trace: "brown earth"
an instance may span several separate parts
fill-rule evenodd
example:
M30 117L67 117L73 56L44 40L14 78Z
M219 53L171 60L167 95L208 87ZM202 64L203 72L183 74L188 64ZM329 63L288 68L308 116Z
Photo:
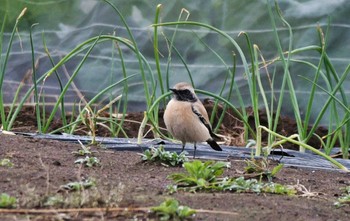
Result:
M0 210L0 220L118 220L139 219L137 220L157 219L152 215L146 212L149 207L158 205L166 199L171 197L177 199L182 204L198 210L195 220L329 220L350 220L350 206L346 205L340 208L335 208L334 203L343 193L342 188L350 185L350 174L334 171L300 169L302 168L284 168L277 175L273 182L291 185L296 185L307 188L300 190L296 196L288 196L272 194L238 193L226 192L222 193L204 192L191 193L181 192L171 195L167 193L166 186L172 182L166 177L171 173L184 171L181 167L167 167L157 164L143 163L139 155L133 152L118 152L105 149L101 147L93 147L94 154L101 162L100 166L94 167L85 167L74 163L79 157L72 153L82 147L77 144L1 134L0 139L0 159L8 158L13 163L13 167L0 167L0 193L6 193L17 198L17 208L9 210ZM75 192L64 190L61 186L70 182L81 181L90 178L95 179L96 187ZM238 159L227 159L231 164L231 168L225 170L224 176L234 177L241 176L245 166L244 160ZM35 130L35 123L30 123L30 112L23 118L18 118L14 130L18 129L29 132ZM236 126L224 126L231 129L235 127L240 128L238 122L224 121ZM56 202L53 207L47 204L53 200L56 196ZM110 208L106 210L98 211L98 208ZM59 209L75 208L69 211ZM78 208L87 208L85 211Z

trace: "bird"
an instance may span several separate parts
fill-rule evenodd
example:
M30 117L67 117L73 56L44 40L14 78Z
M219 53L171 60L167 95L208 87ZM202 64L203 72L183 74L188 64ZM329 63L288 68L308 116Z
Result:
M195 93L194 88L189 84L185 82L180 82L182 83L177 83L174 87L169 89L172 92L173 96L167 105L164 114L163 118L167 129L174 138L182 142L182 148L181 152L183 152L185 147L186 143L194 143L194 151L193 158L195 158L196 150L196 142L207 142L211 147L213 149L217 151L222 151L221 147L219 146L213 138L218 138L218 136L212 132L212 128L210 124L207 112L205 108Z

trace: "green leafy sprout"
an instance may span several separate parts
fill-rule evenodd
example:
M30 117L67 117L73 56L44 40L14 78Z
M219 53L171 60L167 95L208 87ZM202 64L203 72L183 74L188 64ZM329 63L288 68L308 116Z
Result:
M200 190L207 191L222 191L245 192L249 192L262 193L260 192L270 193L292 195L296 194L296 190L294 187L270 182L268 183L263 183L255 179L246 179L243 177L236 178L220 177L223 173L225 168L229 167L231 163L223 162L216 162L210 161L202 162L196 159L196 161L184 163L184 167L187 173L175 173L168 176L174 183L174 185L169 185L167 190L171 193L177 192L178 190L182 190L191 192L195 192Z
M143 161L155 162L159 162L163 165L170 166L176 166L181 165L189 160L186 156L187 152L183 152L179 154L175 152L165 151L163 145L161 145L157 148L152 146L151 148L144 151L141 155Z
M162 202L159 206L153 207L152 206L151 211L155 213L160 219L161 220L186 220L191 218L195 215L196 211L194 209L188 208L190 207L180 205L178 201L174 199L167 199L166 201Z
M88 167L91 167L100 165L100 160L96 157L87 156L84 158L80 158L78 159L73 163L78 164L82 164Z
M90 149L90 147L88 147L82 144L80 140L77 141L80 143L81 147L82 148L77 151L73 151L72 153L76 155L81 156L89 155L93 153Z
M10 159L4 158L5 159L1 159L0 162L0 166L5 167L10 167L10 168L14 166L14 165L11 161Z
M252 174L253 173L260 177L261 178L267 178L269 182L272 182L272 178L279 172L280 172L284 165L285 164L279 164L271 169L269 168L270 162L267 158L258 159L252 158L254 159L247 160L245 161L247 165L246 166L244 169L246 173Z
M223 174L225 168L229 167L231 164L224 162L218 162L214 163L213 161L209 161L203 162L196 160L192 162L187 162L182 165L188 173L174 173L168 176L168 178L172 179L176 184L185 188L188 187L193 191L201 189L209 189L214 188L213 184L217 182L217 177Z
M3 194L0 194L0 208L12 208L16 207L17 200L16 198L9 195L5 193L1 193Z
M81 190L90 188L96 186L96 183L94 179L85 179L87 180L76 182L71 182L60 186L60 190L76 191L80 191Z
M348 186L344 188L345 195L344 193L343 196L339 197L335 203L333 204L338 208L346 205L350 205L350 186Z

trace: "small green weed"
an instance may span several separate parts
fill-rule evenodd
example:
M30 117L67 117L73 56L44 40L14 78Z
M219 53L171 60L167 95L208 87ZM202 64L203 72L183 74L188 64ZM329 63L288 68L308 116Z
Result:
M272 178L279 172L280 172L284 165L285 164L279 164L271 169L270 171L270 162L268 159L264 158L260 160L261 159L254 159L253 157L253 159L245 161L247 165L244 169L246 173L252 174L253 172L257 176L261 178L267 178L269 182L272 182Z
M1 159L0 162L0 166L5 167L10 167L10 168L14 166L14 164L9 160L11 159L3 158L5 159Z
M270 193L288 195L293 195L297 192L294 187L290 186L286 186L281 184L271 182L267 183L263 183L255 179L245 179L244 177L240 177L238 178L225 178L219 183L218 184L219 188L217 188L218 190L225 191L241 192Z
M96 186L96 183L94 179L86 179L88 180L77 182L71 182L64 185L61 185L60 189L63 190L75 191L79 191L81 190L90 188Z
M171 166L176 166L181 165L189 160L186 156L187 152L183 152L179 154L175 152L165 151L163 146L162 145L157 148L153 147L153 146L149 149L145 150L141 155L143 161L159 162L164 165Z
M334 204L337 208L347 205L345 204L350 205L350 186L348 186L344 188L344 190L345 194L337 199L337 203L336 201Z
M172 179L176 184L182 187L189 187L193 190L204 189L210 189L214 186L217 181L216 177L223 174L225 168L230 167L230 163L222 162L218 162L214 163L213 161L209 161L203 162L197 160L190 162L185 162L183 165L187 173L175 173L168 176L168 178Z
M96 157L90 156L97 151L92 151L91 152L90 147L87 147L84 145L78 140L82 148L77 151L73 151L72 153L79 156L85 156L85 158L79 158L73 163L78 164L82 164L88 167L91 167L100 165L100 160Z
M79 104L79 116L81 120L82 124L84 124L87 128L92 139L90 144L97 144L96 140L96 136L98 125L102 126L106 128L110 131L112 131L112 129L105 123L109 121L110 120L101 116L104 111L108 109L116 102L121 99L121 96L117 96L116 98L111 101L106 105L100 109L96 111L90 104L91 103L86 103L86 105L82 110Z
M292 186L280 184L279 183L269 182L270 183L263 184L261 192L277 194L288 195L295 195L297 192L297 190Z
M195 215L196 211L186 206L181 206L177 200L173 199L168 199L162 203L158 206L150 208L152 209L150 210L156 214L156 215L160 217L160 220L186 220L190 219Z
M283 186L285 185L270 182L268 183L263 183L255 179L246 179L243 177L236 178L220 177L223 173L224 168L230 166L230 163L220 162L215 163L211 161L203 162L196 160L197 161L183 163L187 173L175 173L168 176L169 179L173 180L175 184L168 186L168 191L171 193L181 190L195 192L199 190L212 191L222 191L245 192L252 192L259 193L263 192L268 193L282 194L293 195L297 192L295 188L291 186Z
M84 158L80 158L78 159L73 163L78 164L82 164L88 167L91 167L100 165L100 160L96 157L91 157L87 156Z
M76 155L81 156L89 155L93 153L90 149L90 147L86 147L86 146L82 144L80 140L77 141L80 143L81 147L82 148L77 151L73 151L72 153Z
M0 208L12 208L16 207L17 199L14 197L12 197L5 193L1 193L3 194L0 194Z
M64 208L80 208L84 207L88 208L105 207L117 207L124 197L125 189L125 185L121 183L106 186L104 185L99 185L99 181L92 178L79 182L74 182L61 185L57 191L48 193L43 195L40 190L27 186L23 186L23 193L18 201L18 207L25 208L41 208L50 207L55 209Z

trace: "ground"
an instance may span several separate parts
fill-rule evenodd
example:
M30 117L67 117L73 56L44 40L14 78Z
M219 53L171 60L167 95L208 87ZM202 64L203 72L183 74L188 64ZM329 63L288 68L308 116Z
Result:
M219 192L199 192L195 193L181 192L169 195L165 187L172 182L166 177L171 173L184 171L182 167L166 167L159 164L143 163L139 154L132 152L113 151L97 146L92 147L94 154L101 162L99 166L87 167L73 163L80 157L71 152L81 149L80 144L30 138L17 135L9 135L1 134L0 139L0 159L7 158L13 163L12 167L0 166L0 193L6 193L17 198L17 208L9 210L0 210L0 220L115 220L140 219L138 220L157 219L153 216L146 212L150 207L158 205L168 198L175 198L182 204L198 210L195 220L322 220L350 220L350 205L338 208L334 207L334 202L341 196L345 187L350 185L350 174L337 171L315 170L284 167L273 181L279 183L306 187L295 196L268 194ZM225 169L224 176L235 177L241 176L246 163L241 159L230 158L231 168ZM97 186L80 191L69 191L62 187L67 183L86 180L93 179Z

